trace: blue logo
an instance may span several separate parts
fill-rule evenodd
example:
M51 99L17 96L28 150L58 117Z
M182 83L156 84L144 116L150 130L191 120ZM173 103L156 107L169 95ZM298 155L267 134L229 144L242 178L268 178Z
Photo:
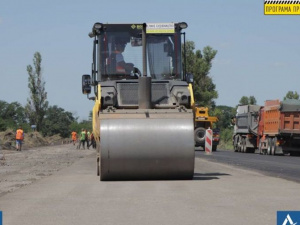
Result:
M2 225L2 211L0 211L0 225Z
M300 225L300 211L277 211L277 225Z

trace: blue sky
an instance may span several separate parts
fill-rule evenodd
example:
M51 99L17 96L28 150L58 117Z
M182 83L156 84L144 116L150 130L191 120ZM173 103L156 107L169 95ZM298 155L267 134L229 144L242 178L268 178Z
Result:
M28 75L25 67L32 63L33 56L36 51L40 52L42 56L43 77L46 83L46 88L50 105L57 105L73 113L82 119L86 119L93 105L93 101L88 101L85 96L81 94L81 74L90 73L92 58L92 40L87 36L95 22L112 23L174 22L186 21L189 26L186 31L187 39L195 42L197 50L209 45L218 51L210 73L220 97L216 100L217 105L236 106L242 96L248 96L253 95L261 106L267 99L282 99L289 90L300 92L300 16L265 16L263 12L263 0L188 0L184 1L170 0L157 0L145 1L129 0L125 1L79 0L68 1L58 0L47 1L43 0L0 0L0 99L9 102L18 101L24 106L29 95L27 84Z

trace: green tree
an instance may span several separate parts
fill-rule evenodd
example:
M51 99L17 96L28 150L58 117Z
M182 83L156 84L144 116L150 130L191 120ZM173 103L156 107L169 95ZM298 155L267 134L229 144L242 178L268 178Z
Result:
M246 96L242 96L239 102L240 105L248 105L248 104L252 105L256 105L257 103L256 98L253 96L248 97Z
M20 125L23 126L26 124L26 117L24 108L22 107L20 103L16 102L8 103L4 101L0 101L0 130L3 131L10 128L11 129L16 129L16 127Z
M42 58L40 52L35 52L33 60L34 68L30 65L27 66L27 71L29 76L28 79L28 87L30 91L30 96L27 100L27 105L26 103L25 109L27 116L29 119L30 124L35 124L37 127L37 131L40 131L47 108L48 108L47 93L45 90L45 83L42 79L42 71L41 66Z
M92 122L88 120L84 120L80 122L75 121L70 125L70 129L73 131L76 131L78 134L82 129L86 129L92 131Z
M220 105L222 106L216 106L212 112L211 110L211 115L214 116L218 117L218 122L216 122L216 127L222 130L227 129L225 128L229 128L233 125L231 125L231 121L232 117L234 117L236 113L236 108L228 106Z
M212 115L218 117L218 122L216 122L215 126L220 129L220 148L223 149L232 149L232 143L233 127L231 123L233 117L234 117L236 113L236 109L237 108L228 106L222 105L220 106L216 106L212 111Z
M295 99L299 100L299 95L296 90L295 92L293 91L288 91L285 97L284 96L284 100L289 99Z
M5 131L7 128L5 113L7 106L8 103L4 101L0 101L0 131Z
M242 96L239 102L240 105L248 105L249 103L249 98L246 96Z
M218 98L218 94L216 90L216 86L213 82L212 78L209 76L210 70L212 66L212 61L215 57L218 51L209 46L204 47L202 52L199 50L195 50L195 45L193 41L186 41L186 69L188 73L192 73L194 76L194 95L196 104L200 106L205 106L210 108L215 105L214 99Z
M71 125L75 120L71 112L66 111L56 105L52 106L50 106L46 112L45 117L43 121L42 132L44 136L51 136L56 134L60 134L60 136L65 138L70 136L71 132Z
M254 105L258 104L257 103L256 98L254 96L250 96L249 99L249 104Z

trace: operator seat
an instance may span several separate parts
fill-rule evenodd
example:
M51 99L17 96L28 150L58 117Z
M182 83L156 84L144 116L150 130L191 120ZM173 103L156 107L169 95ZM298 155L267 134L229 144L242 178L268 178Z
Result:
M109 75L116 74L116 55L113 51L107 59L107 66L106 64L107 70L107 74Z

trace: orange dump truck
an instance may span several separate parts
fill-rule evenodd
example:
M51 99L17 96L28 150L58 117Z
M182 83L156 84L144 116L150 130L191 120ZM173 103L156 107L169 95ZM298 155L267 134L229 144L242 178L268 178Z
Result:
M265 105L261 108L259 118L258 133L257 142L260 154L267 154L271 155L280 154L285 154L290 153L290 155L300 155L300 100L289 99L281 102L278 100L271 100L265 101Z

